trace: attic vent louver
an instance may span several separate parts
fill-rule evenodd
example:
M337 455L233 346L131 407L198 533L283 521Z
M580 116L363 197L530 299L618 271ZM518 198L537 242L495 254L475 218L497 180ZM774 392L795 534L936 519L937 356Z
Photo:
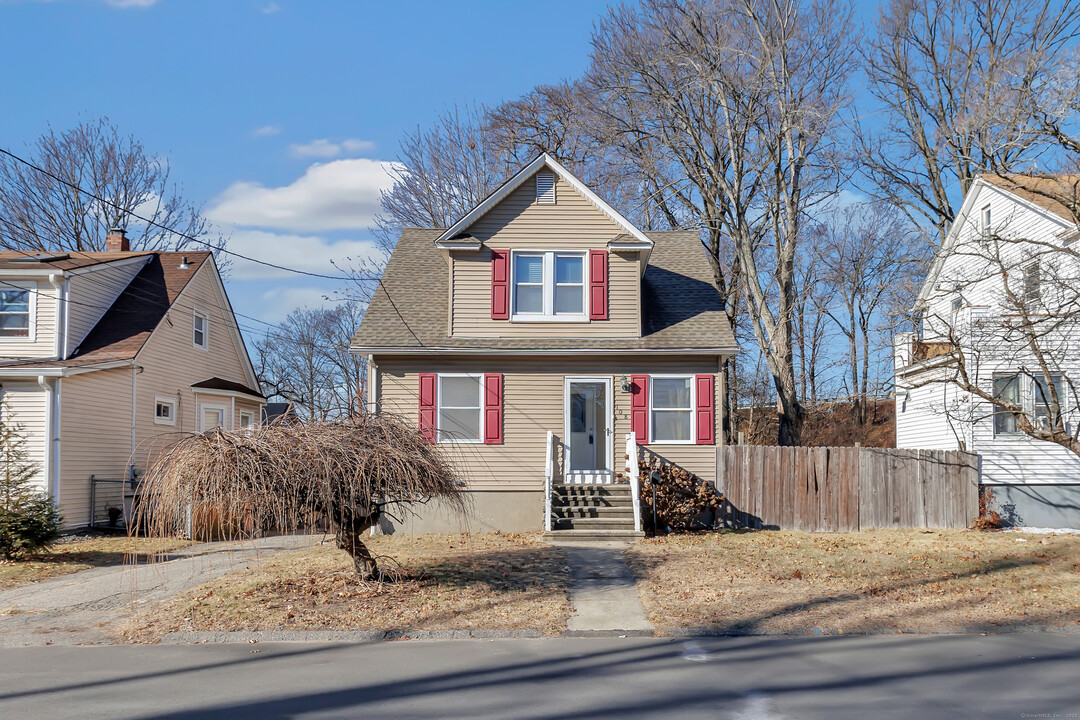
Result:
M549 173L540 173L536 175L536 201L540 204L555 204L556 200L555 195L555 179L553 174Z

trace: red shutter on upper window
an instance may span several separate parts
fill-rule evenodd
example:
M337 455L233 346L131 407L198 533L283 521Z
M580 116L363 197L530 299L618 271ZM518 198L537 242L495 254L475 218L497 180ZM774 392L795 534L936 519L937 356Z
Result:
M509 250L493 250L491 265L491 319L496 320L509 320L509 275L510 271L509 264L510 255Z
M484 374L484 444L503 444L503 375L499 373Z
M608 320L608 253L603 250L589 250L589 282L590 320Z
M632 375L631 380L631 429L636 435L637 444L648 444L648 424L649 412L648 389L648 375Z
M714 375L696 375L695 379L696 401L695 415L696 439L696 444L715 444L715 410Z
M422 432L429 442L435 442L436 438L437 381L436 373L419 373L419 424Z

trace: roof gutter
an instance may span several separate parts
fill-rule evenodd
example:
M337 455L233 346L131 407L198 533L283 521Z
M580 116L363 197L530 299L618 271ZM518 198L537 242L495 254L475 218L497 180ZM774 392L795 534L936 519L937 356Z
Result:
M692 348L579 348L557 349L518 349L471 347L467 348L453 347L373 347L351 346L350 354L371 355L414 355L437 354L472 355L546 356L559 355L617 355L626 353L656 355L706 355L711 356L722 355L729 356L742 352L738 346L727 346L711 348L696 347Z
M63 378L98 371L133 366L136 362L132 359L78 367L33 367L25 368L0 366L0 378Z

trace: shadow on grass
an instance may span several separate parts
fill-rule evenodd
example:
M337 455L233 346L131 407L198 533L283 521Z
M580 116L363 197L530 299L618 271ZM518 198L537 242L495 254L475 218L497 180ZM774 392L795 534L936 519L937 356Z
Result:
M991 579L1004 573L1044 565L1057 561L1069 562L1075 559L1067 549L1026 557L1011 554L985 559L964 568L927 577L904 579L902 575L891 580L888 569L880 569L881 580L866 590L822 594L807 600L785 604L727 622L719 621L706 625L703 629L749 631L766 628L769 622L786 616L839 605L879 598L888 601L887 597L895 593L917 590L955 581ZM666 557L628 553L628 562L638 581L657 581L651 576L671 559ZM911 629L910 619L962 606L964 602L929 608L908 607L906 603L896 603L898 613L889 619L903 629ZM1032 624L1041 620L1055 618L1051 624L1062 624L1061 616L1046 615L1025 617L1019 624L1014 621L992 622L992 625ZM1080 622L1080 611L1077 611L1071 622ZM733 531L727 533L758 532L754 530Z
M380 566L396 568L397 581L385 583L361 582L352 571L345 552L326 548L331 555L314 555L306 567L300 558L285 561L289 564L267 568L256 578L245 573L233 575L224 587L216 580L213 593L198 588L192 591L196 600L177 604L169 613L182 613L196 630L223 631L317 629L369 629L399 631L453 629L525 629L552 632L563 630L569 613L567 559L564 549L546 545L458 552L434 559L414 550L395 553L393 546L378 548ZM175 623L171 617L153 619L147 630L157 623ZM230 614L221 612L226 605Z

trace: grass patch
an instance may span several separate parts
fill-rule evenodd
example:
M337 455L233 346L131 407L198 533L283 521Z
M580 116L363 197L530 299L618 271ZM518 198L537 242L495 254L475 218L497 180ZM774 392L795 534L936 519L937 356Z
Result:
M0 590L5 590L48 578L96 567L129 563L191 545L191 541L175 538L135 538L124 536L103 536L87 539L61 540L48 551L24 560L10 561L0 560Z
M905 629L983 625L1064 625L1080 623L1080 536L1039 536L995 532L902 530L815 534L784 531L733 532L647 539L628 551L648 618L659 628L691 628L796 630L819 627L836 630Z
M467 535L377 536L368 544L385 569L397 568L403 579L390 583L359 582L348 555L329 544L275 555L259 565L218 578L137 615L120 629L125 641L152 642L172 631L355 630L527 629L553 633L564 630L570 611L565 551L544 543L537 535L471 534Z

